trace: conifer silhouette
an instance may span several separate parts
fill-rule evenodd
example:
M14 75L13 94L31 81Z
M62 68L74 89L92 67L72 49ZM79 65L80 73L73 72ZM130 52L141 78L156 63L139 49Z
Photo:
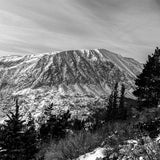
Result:
M127 110L126 112L125 101L125 87L123 83L121 86L121 92L119 106L119 117L120 119L125 120L127 115L126 116L127 112L126 114Z
M7 115L8 118L2 126L1 128L0 141L1 155L1 159L4 160L28 160L34 157L35 152L36 154L36 148L35 150L37 144L36 141L36 135L34 126L26 127L25 121L23 120L23 116L20 114L19 109L18 100L16 100L15 111L16 112L9 112L11 113ZM34 132L35 134L35 135L33 134Z
M139 105L139 110L141 110L146 107L149 108L153 107L157 107L159 105L160 101L160 49L157 47L155 50L154 54L148 56L148 59L141 74L138 76L135 82L136 86L137 86L134 92L133 91L134 95L138 97Z

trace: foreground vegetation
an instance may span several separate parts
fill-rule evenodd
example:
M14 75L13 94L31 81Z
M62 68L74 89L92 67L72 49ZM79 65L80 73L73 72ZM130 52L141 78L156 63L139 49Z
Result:
M36 122L31 113L28 115L28 119L24 119L23 115L20 112L20 107L17 99L14 112L8 113L7 118L4 123L0 127L0 159L5 160L68 160L75 159L84 154L90 152L99 147L105 148L105 159L108 160L159 160L160 154L160 145L159 141L160 127L160 110L159 106L160 102L160 92L159 88L160 84L160 70L159 72L160 64L159 60L160 58L160 50L157 48L152 56L149 56L147 63L144 66L144 70L138 77L136 81L137 86L134 93L138 98L138 105L130 107L128 101L125 97L125 86L116 82L110 97L104 103L103 107L97 107L95 103L89 105L90 113L85 119L80 119L77 117L72 117L70 111L62 112L57 115L52 112L55 106L51 104L44 109L44 115Z
M2 160L14 159L16 160L20 159L52 160L66 160L78 158L79 156L92 151L96 148L101 147L106 148L106 159L121 159L125 157L130 157L130 159L137 159L137 160L141 157L151 160L152 159L158 159L160 148L160 144L156 139L158 136L160 128L160 109L158 108L147 109L146 111L143 111L143 116L141 116L142 112L135 112L134 109L130 115L126 110L127 120L123 117L121 120L118 115L113 118L115 119L111 119L106 118L108 112L104 112L104 109L94 109L94 111L85 121L77 119L71 119L71 115L69 111L63 113L59 115L55 115L51 114L52 105L47 107L45 113L46 119L42 120L37 128L31 115L27 116L30 118L27 121L23 120L22 116L19 112L19 107L16 101L15 112L8 115L8 119L1 127L0 142L1 150L0 155ZM118 120L114 118L118 116Z

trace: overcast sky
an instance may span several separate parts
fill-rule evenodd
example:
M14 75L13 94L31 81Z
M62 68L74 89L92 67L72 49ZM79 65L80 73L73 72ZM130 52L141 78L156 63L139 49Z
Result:
M24 54L35 53L50 52L55 50L84 49L105 48L109 50L114 51L124 56L132 57L142 62L146 59L147 55L153 52L156 46L160 46L160 0L0 0L0 56L14 54Z

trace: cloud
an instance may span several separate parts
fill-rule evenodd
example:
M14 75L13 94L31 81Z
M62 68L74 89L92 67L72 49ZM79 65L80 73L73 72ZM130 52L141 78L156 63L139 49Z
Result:
M158 45L160 40L159 30L160 26L160 12L159 7L160 5L159 0L105 0L48 0L11 0L13 1L5 0L0 0L0 55L7 53L11 54L11 52L22 54L37 52L49 52L55 50L77 49L84 48L105 48L120 53L125 56L133 57L141 61L145 60L146 55Z

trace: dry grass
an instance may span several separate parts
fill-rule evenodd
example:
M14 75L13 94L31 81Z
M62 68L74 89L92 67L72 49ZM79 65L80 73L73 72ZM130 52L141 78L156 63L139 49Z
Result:
M133 136L133 128L127 123L121 122L118 122L114 123L109 123L105 125L105 126L94 132L85 131L81 131L68 136L64 139L62 139L58 142L52 141L52 142L49 146L45 154L45 160L66 160L73 159L79 157L79 156L92 151L96 148L103 145L104 147L107 143L108 144L113 147L117 146L125 140Z
M96 133L92 133L84 131L82 131L76 134L72 135L71 135L67 137L66 138L61 140L57 143L53 141L48 150L46 154L45 155L45 159L48 160L64 160L76 158L80 155L82 155L86 153L91 151L97 147L101 145L102 142L104 137L100 136L98 132Z

